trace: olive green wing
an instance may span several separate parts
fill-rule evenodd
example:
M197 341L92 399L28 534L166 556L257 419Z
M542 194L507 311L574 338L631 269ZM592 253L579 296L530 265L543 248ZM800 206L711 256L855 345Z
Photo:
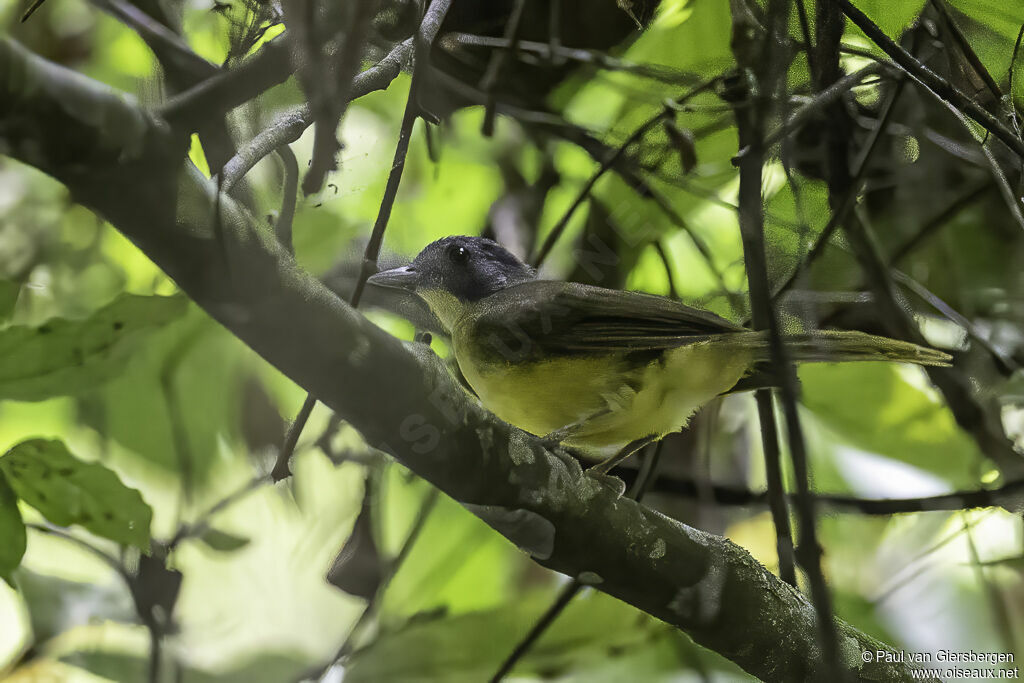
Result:
M670 299L641 293L606 289L579 284L550 281L532 281L503 290L482 301L479 313L475 316L473 337L476 341L502 356L519 359L555 355L626 352L657 352L704 340L719 335L748 331L712 313L690 307Z

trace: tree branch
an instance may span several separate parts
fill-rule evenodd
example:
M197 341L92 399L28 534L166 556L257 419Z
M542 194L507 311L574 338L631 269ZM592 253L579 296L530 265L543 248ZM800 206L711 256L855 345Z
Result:
M252 138L225 166L223 171L225 187L231 187L259 161L282 146L296 141L313 122L311 107L307 104L281 114L265 129ZM353 100L377 90L385 90L399 74L412 52L412 39L395 46L379 63L355 76L349 95Z
M584 474L576 461L546 450L541 441L488 415L460 387L437 357L421 344L404 344L371 323L300 269L278 242L229 197L220 197L217 217L216 185L183 161L184 152L162 125L128 99L87 78L51 64L5 40L0 42L0 139L7 143L7 153L52 175L68 187L74 199L103 215L153 260L201 307L278 369L350 422L365 438L456 499L546 567L574 577L584 573L601 590L688 632L695 641L722 654L765 681L826 680L827 667L818 654L814 607L730 541L687 526L617 495ZM861 661L861 651L893 650L838 620L842 658L860 680L911 681L907 665ZM217 220L233 267L226 269L214 239Z
M257 53L234 68L217 74L202 81L171 99L160 108L160 115L179 129L188 132L195 130L211 117L223 115L274 86L286 81L292 74L287 35L282 35L264 44Z

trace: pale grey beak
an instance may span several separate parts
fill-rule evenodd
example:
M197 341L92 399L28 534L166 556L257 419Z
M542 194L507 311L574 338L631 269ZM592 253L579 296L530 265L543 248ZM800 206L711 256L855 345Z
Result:
M367 283L390 288L404 289L410 291L414 290L418 280L418 272L410 265L383 271L369 277Z

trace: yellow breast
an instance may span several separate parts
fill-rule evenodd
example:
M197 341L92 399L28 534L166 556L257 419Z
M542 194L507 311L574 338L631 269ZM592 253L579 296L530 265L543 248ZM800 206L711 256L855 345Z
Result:
M458 333L453 338L456 356L461 370L486 407L500 418L535 435L542 436L569 425L585 421L565 444L595 457L605 457L614 453L633 440L653 435L659 437L682 428L699 407L731 388L749 369L753 358L748 351L718 344L700 343L665 351L658 359L639 367L629 362L625 353L561 356L547 360L527 363L498 362L473 353L474 346Z

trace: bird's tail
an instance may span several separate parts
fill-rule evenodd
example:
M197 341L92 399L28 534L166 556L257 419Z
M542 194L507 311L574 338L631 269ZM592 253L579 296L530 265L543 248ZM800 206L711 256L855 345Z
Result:
M951 356L944 352L912 343L855 331L818 330L813 332L784 335L784 341L792 359L799 362L893 361L911 363L926 366L950 366ZM770 353L767 336L763 333L758 333L759 339L755 347L758 360L768 360Z

